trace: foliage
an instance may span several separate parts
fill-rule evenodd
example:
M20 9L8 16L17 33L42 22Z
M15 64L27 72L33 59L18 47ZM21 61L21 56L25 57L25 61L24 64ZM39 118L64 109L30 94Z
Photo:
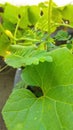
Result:
M59 7L54 3L50 0L49 2L40 3L39 5L29 6L23 6L19 7L11 5L12 4L7 3L4 5L0 5L0 56L3 56L6 63L10 66L17 68L21 67L25 69L23 70L22 75L22 80L13 91L11 95L3 109L2 113L8 130L49 130L72 130L73 128L73 114L72 110L73 104L73 80L72 82L73 76L73 55L71 51L66 48L57 47L54 40L60 40L64 41L65 40L69 41L73 43L73 39L71 39L71 36L66 32L62 30L57 33L54 38L51 37L52 35L58 27L62 26L65 28L63 29L73 28L73 24L72 17L73 9L72 11L73 6L71 5L67 5L63 7ZM39 87L42 92L42 94L37 97L35 93L30 91L27 87L31 87L34 89Z
M73 13L73 5L69 4L69 5L64 6L62 12L63 18L69 21L70 25L72 25L73 27L73 21L72 17Z
M9 65L14 67L15 68L19 68L19 67L28 65L35 64L36 65L40 63L38 62L45 62L43 61L52 62L52 57L48 55L50 54L44 50L43 51L41 50L37 50L37 48L33 47L26 47L20 46L16 45L18 46L13 46L11 47L11 51L9 52L13 52L11 54L6 57L6 63Z
M55 40L61 41L65 41L70 39L71 38L70 34L69 36L67 31L61 31L63 30L59 31L58 31L54 38L55 38Z
M68 27L73 27L72 21L71 20L73 19L69 19L72 17L72 5L68 5L64 7L58 7L56 4L52 3L52 8L50 14L50 24L48 21L49 17L48 16L48 2L43 2L45 3L40 3L39 5L35 6L23 6L19 7L11 5L8 3L4 4L6 5L1 5L0 18L0 54L1 56L5 56L7 51L8 51L9 47L11 48L10 45L17 44L24 43L24 45L28 45L28 41L32 43L33 40L30 39L36 39L35 42L39 42L37 43L49 41L49 36L44 34L46 33L44 32L48 32L50 27L50 32L48 33L51 33L55 31L57 27L61 26L60 25ZM11 34L12 32L13 37L14 38L12 38L6 34L5 33L6 30L10 31ZM69 22L68 24L64 22L64 18L65 20L69 20ZM41 42L41 37L44 40L42 41ZM26 44L25 42L26 38L27 39ZM67 12L67 16L66 14L65 12ZM57 13L57 17L55 17L56 15ZM69 18L67 17L68 15L69 17ZM4 50L3 52L1 51ZM48 26L49 24L49 28Z
M73 110L72 112L73 104L73 60L73 56L69 51L68 49L64 48L60 49L58 49L50 52L50 54L53 58L53 62L49 62L39 63L39 65L34 65L28 66L24 69L22 74L22 78L25 82L26 86L27 85L37 86L41 88L43 92L43 96L42 96L38 98L31 92L28 90L23 88L21 89L15 89L12 93L5 106L3 110L3 116L7 125L8 130L31 130L29 129L36 130L48 130L46 129L53 130L65 130L72 130L73 128Z

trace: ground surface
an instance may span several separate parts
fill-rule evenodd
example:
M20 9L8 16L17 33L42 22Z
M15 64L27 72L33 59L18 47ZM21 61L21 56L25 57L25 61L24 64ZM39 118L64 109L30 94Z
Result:
M3 107L11 92L13 87L14 78L15 74L15 70L11 69L7 70L6 72L0 73L0 130L7 130L4 123L1 113Z

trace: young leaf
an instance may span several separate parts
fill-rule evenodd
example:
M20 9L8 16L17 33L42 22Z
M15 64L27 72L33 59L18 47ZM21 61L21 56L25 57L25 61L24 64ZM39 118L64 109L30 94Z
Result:
M56 35L54 37L55 40L60 41L66 41L72 37L67 33L69 32L61 30L59 31L58 31Z
M36 64L36 65L40 63L38 62L43 62L47 61L48 62L52 62L52 58L47 51L41 50L37 50L35 47L31 46L28 47L27 45L26 47L18 45L13 45L15 46L11 46L10 52L12 53L8 55L5 60L8 65L13 67L16 68L23 66L34 64Z
M29 90L23 89L14 90L11 95L6 104L2 112L3 116L7 126L8 130L52 130L72 130L73 128L73 56L69 51L68 49L64 48L60 49L57 49L53 51L50 52L50 54L53 58L53 62L48 62L40 63L39 65L35 65L27 66L24 70L22 76L22 77L27 85L37 86L41 88L43 92L43 96L36 98Z

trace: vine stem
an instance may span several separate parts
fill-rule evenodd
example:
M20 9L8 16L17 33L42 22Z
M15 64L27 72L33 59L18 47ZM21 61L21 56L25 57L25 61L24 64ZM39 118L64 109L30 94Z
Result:
M16 36L18 29L20 21L20 20L19 18L15 29L14 35L14 39L16 39ZM14 41L14 44L16 44L16 41Z
M72 26L68 24L62 23L64 24L60 23L61 24L57 23L54 23L52 26L52 27L57 26L62 26L66 27L73 28L73 26Z
M0 24L0 29L4 34L5 32L5 31L1 23Z
M50 37L51 31L51 27L52 15L52 0L49 0L48 3L48 21L47 19L48 25L48 34L46 39L47 41ZM46 45L46 50L48 50L48 47L46 43L45 47Z
M49 0L48 9L48 33L50 37L51 29L51 24L52 12L52 0Z
M26 40L26 41L37 42L43 42L43 40L32 39L32 38L23 37L15 40L17 41Z

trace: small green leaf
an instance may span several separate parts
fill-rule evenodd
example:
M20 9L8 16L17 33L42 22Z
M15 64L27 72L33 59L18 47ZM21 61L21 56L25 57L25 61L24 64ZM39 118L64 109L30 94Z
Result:
M23 47L25 46L15 45L13 46L11 46L10 52L12 53L8 55L5 60L6 62L9 66L14 66L12 67L17 68L23 66L34 64L36 64L36 65L40 63L38 62L43 62L47 61L48 62L52 62L52 58L47 51L41 50L37 50L35 47L31 46L30 47L28 46Z
M66 40L70 39L71 36L69 35L67 31L60 30L60 32L59 30L55 36L54 35L55 40L60 41L68 41Z

